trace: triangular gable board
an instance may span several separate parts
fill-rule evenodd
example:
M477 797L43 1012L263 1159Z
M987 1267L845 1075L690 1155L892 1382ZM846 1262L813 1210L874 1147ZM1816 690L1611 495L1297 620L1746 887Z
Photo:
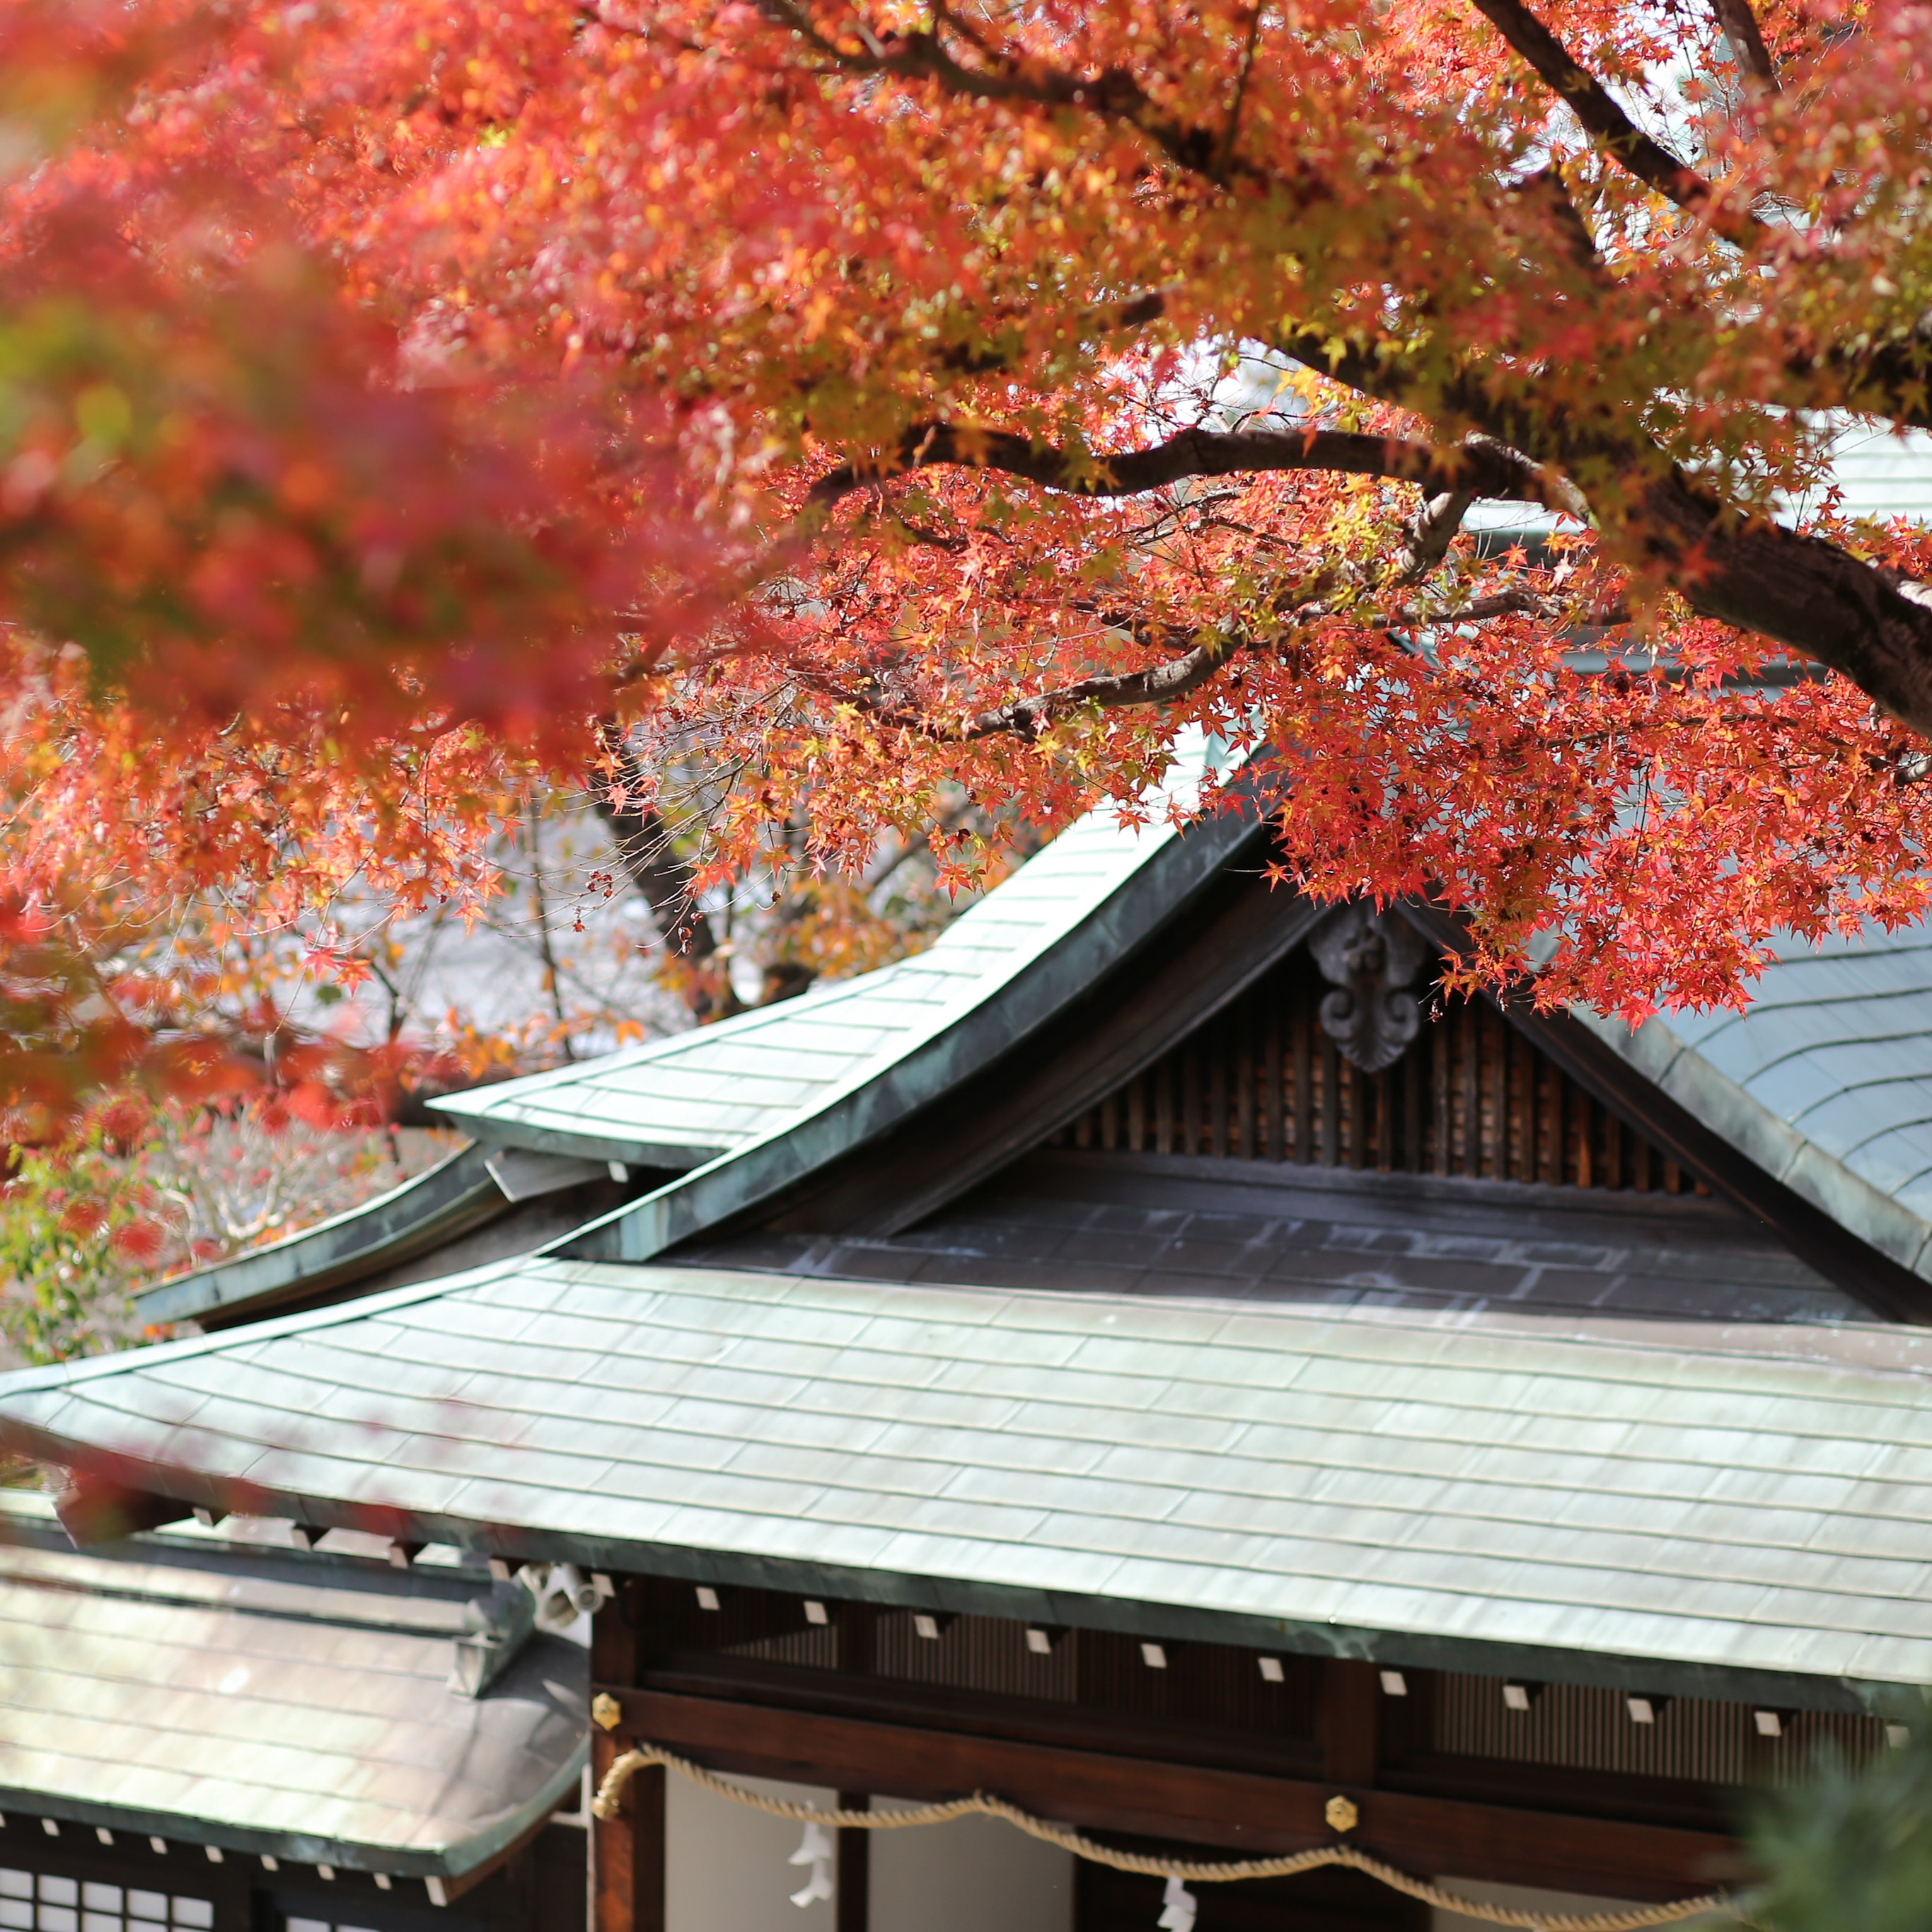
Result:
M1709 1196L1710 1184L1650 1140L1615 1106L1604 1105L1490 1001L1444 997L1435 974L1414 989L1420 1016L1417 1035L1389 1065L1367 1071L1347 1057L1323 1021L1322 1008L1337 992L1304 942L1221 1012L1046 1138L1044 1146L1098 1152L1282 1162L1358 1172L1466 1178L1619 1193Z

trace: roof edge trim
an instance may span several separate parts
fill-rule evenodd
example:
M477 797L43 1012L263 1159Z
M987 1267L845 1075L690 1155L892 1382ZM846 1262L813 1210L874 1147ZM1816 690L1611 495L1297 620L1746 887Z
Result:
M652 1168L688 1171L715 1161L726 1150L713 1145L625 1138L621 1132L578 1132L525 1124L520 1120L484 1114L461 1115L462 1127L492 1152L507 1148Z
M530 1255L505 1257L454 1274L388 1288L350 1302L277 1314L270 1310L259 1321L233 1328L44 1365L0 1371L0 1395L56 1389L104 1377L144 1372L157 1364L193 1358L215 1350L250 1347L276 1337L406 1306L482 1282L530 1264ZM0 1415L0 1446L12 1447L14 1426ZM29 1457L61 1465L62 1456L27 1449ZM212 1503L219 1498L199 1492L185 1499L192 1503Z
M326 1288L424 1252L507 1210L510 1204L485 1168L490 1148L474 1142L387 1192L291 1235L136 1292L134 1303L146 1322L170 1322L244 1307L292 1291Z
M425 1103L430 1110L462 1123L466 1131L484 1138L492 1131L502 1138L524 1131L519 1118L495 1112L500 1105L581 1080L587 1065L617 1070L675 1054L689 1044L694 1029L686 1028L598 1056L593 1061L569 1063L538 1072L488 1081L431 1099ZM770 1018L771 1008L758 1006L706 1024L701 1030L708 1039L727 1038L760 1028ZM895 962L848 979L822 981L788 1004L794 1005L845 994L867 980L894 972L903 962Z
M400 1532L414 1540L488 1550L518 1561L572 1562L587 1569L646 1574L728 1588L758 1588L820 1598L1105 1630L1167 1641L1210 1642L1486 1676L1530 1677L1642 1693L1702 1697L1907 1720L1924 1714L1924 1690L1916 1682L1739 1666L1717 1662L1342 1623L1144 1598L832 1564L806 1559L601 1538L580 1532L489 1526L469 1519L398 1512ZM338 1506L289 1497L286 1510L322 1526Z
M319 1864L408 1878L459 1880L519 1840L563 1805L578 1790L588 1756L587 1739L580 1739L566 1762L524 1804L490 1819L476 1834L435 1850L359 1843L234 1825L182 1814L148 1810L0 1783L0 1810L86 1826L97 1826L259 1856L264 1852L294 1864Z

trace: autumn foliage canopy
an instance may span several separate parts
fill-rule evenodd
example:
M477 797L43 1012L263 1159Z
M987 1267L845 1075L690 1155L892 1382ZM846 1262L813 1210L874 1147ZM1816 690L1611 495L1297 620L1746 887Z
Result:
M488 895L480 835L534 787L570 783L634 804L674 763L718 773L700 880L758 866L777 826L809 824L811 864L853 868L884 833L932 838L962 881L987 854L939 828L942 791L962 785L1005 821L1053 824L1101 798L1133 802L1196 727L1246 756L1222 806L1273 815L1280 875L1328 892L1434 892L1468 915L1476 970L1607 1006L1736 998L1768 933L1918 914L1932 808L1932 559L1923 532L1845 521L1826 465L1845 428L1932 427L1932 8L1720 0L0 0L0 666L7 813L0 849L12 1098L57 1111L74 1078L223 1078L194 1017L250 942L373 880L398 905Z

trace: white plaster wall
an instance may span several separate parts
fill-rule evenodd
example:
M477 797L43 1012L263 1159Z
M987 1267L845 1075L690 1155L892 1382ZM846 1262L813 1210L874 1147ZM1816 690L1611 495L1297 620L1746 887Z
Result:
M830 1903L819 1900L801 1909L790 1904L789 1894L806 1886L811 1868L787 1862L801 1842L804 1826L714 1796L673 1773L667 1778L666 1932L832 1932L834 1921ZM837 1802L832 1791L741 1777L733 1780L765 1793L830 1808Z
M1445 1888L1473 1900L1532 1911L1546 1910L1552 1914L1580 1915L1629 1910L1633 1901L1444 1876L1436 1882ZM1432 1932L1497 1932L1489 1922L1436 1907L1432 1913ZM1736 1922L1719 1916L1707 1915L1680 1922L1690 1932L1716 1932L1720 1927L1736 1932Z
M876 1832L872 1837L870 1932L1072 1932L1073 1887L1073 1855L1035 1840L995 1819L970 1816L932 1826Z
M1072 1855L1033 1840L994 1819L970 1818L871 1835L871 1932L1071 1932L1073 1885ZM810 1869L787 1862L800 1844L804 1827L715 1796L672 1774L667 1780L667 1932L832 1932L833 1908L826 1900L794 1907L788 1894L805 1886ZM766 1793L830 1808L836 1801L831 1791L742 1778L734 1780Z

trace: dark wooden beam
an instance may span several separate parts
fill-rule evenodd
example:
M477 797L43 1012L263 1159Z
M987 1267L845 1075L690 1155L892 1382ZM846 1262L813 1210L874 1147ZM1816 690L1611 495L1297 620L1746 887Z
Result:
M157 1528L189 1517L192 1511L188 1502L124 1484L111 1478L85 1471L76 1471L55 1500L57 1517L76 1549L118 1540L136 1532Z
M738 1658L686 1652L656 1654L635 1686L705 1701L769 1705L940 1731L953 1731L1127 1756L1203 1763L1274 1775L1315 1778L1323 1774L1316 1738L1287 1730L1219 1725L1070 1702L1048 1702L946 1685L816 1671ZM1297 1658L1290 1667L1308 1667L1316 1660Z
M1323 1814L1331 1796L1350 1796L1361 1820L1347 1840L1418 1875L1444 1874L1650 1900L1699 1893L1739 1867L1738 1842L1714 1833L1403 1793L1170 1762L775 1707L610 1686L624 1712L619 1735L650 1740L727 1772L928 1800L986 1790L1038 1814L1095 1831L1181 1840L1256 1856L1339 1842Z

